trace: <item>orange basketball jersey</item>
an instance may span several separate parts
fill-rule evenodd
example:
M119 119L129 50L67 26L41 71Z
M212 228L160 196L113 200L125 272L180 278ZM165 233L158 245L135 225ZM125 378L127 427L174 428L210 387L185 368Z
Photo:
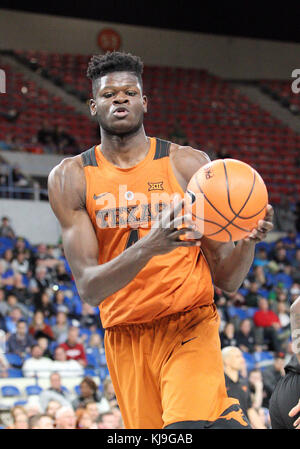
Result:
M150 138L150 148L146 157L134 167L124 169L117 167L106 160L101 151L100 144L82 153L82 158L86 181L86 208L94 227L99 245L99 264L103 264L118 256L127 248L148 233L159 212L168 205L172 195L178 193L183 197L184 193L173 172L169 157L170 143L156 138ZM100 305L100 312L102 323L104 328L125 324L144 323L174 313L190 310L199 306L213 303L213 287L209 267L199 247L180 247L167 254L153 257L129 284L106 299Z

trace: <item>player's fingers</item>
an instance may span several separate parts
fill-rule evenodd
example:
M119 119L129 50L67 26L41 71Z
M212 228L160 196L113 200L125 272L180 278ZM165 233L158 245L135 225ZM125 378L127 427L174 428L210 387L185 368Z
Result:
M185 224L187 227L191 227L192 229L191 223L192 225L192 216L189 212L188 214L174 218L175 219L170 222L170 228L176 228L181 225Z
M257 229L262 232L268 232L272 230L274 226L272 222L270 221L263 220L259 220L258 223Z
M173 238L176 239L180 236L185 234L189 232L193 232L193 227L187 227L177 230L176 229L169 235Z
M272 222L274 215L274 211L273 207L269 204L268 203L266 210L266 215L264 219L264 220Z
M299 399L297 404L290 410L289 415L291 417L295 416L300 410L300 399Z
M177 247L182 246L186 247L197 246L197 247L201 246L201 241L199 240L191 240L187 241L183 240L173 241L173 246Z
M168 214L170 222L174 220L175 216L176 218L177 216L184 206L185 199L180 197L180 195L177 195L173 200L171 204L169 214Z

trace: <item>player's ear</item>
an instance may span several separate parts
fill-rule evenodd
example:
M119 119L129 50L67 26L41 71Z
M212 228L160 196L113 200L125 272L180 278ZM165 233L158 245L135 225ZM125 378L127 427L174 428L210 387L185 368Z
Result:
M89 106L91 115L94 116L96 115L97 111L97 105L95 100L94 99L90 99L89 102Z
M144 113L147 113L148 105L148 100L146 95L143 95L143 105Z

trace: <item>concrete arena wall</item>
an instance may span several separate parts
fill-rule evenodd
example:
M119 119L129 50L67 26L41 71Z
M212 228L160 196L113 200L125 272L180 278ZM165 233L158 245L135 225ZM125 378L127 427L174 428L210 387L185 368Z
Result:
M290 79L293 69L299 68L300 52L300 44L256 39L212 35L200 33L175 31L112 23L51 16L0 9L0 48L5 49L41 50L60 53L80 53L84 54L101 53L97 43L97 35L101 29L111 27L120 33L122 40L122 50L131 52L140 55L146 64L198 68L204 68L219 76L230 79L243 79L247 80L267 78Z
M48 202L44 201L18 200L16 199L12 200L0 199L0 217L7 216L11 219L11 224L17 236L21 236L26 238L33 244L43 243L56 245L57 244L61 234L59 224Z

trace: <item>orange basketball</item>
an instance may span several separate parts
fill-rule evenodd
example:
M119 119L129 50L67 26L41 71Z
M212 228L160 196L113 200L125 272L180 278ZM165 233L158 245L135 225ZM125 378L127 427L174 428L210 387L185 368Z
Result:
M213 161L205 165L195 173L188 184L187 191L192 199L191 210L194 223L197 229L207 237L214 240L222 242L237 241L246 237L257 225L259 220L264 219L268 202L268 193L264 181L257 171L247 164L238 160L232 159L222 159Z

